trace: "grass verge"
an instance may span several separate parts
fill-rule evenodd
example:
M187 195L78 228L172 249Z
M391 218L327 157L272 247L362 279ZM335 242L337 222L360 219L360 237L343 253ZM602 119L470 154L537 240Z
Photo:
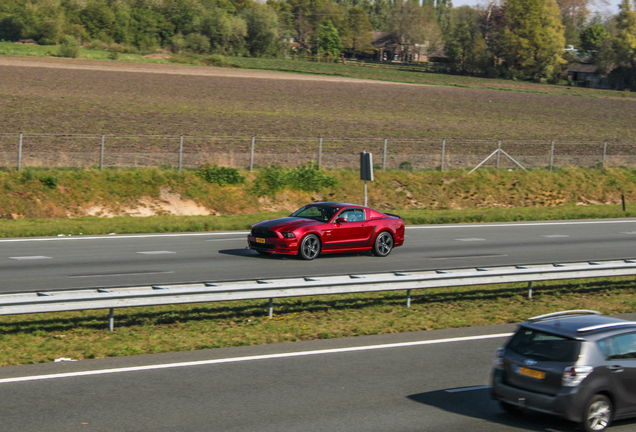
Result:
M107 311L91 311L0 317L0 365L28 364L50 362L57 358L85 359L312 340L520 322L531 316L566 309L591 309L610 314L635 312L636 304L636 289L632 278L605 279L547 282L533 285L533 299L527 299L526 284L513 284L422 290L413 292L411 308L405 308L405 291L348 295L281 299L274 302L274 319L267 318L267 301L249 301L123 309L115 312L115 332L107 331Z

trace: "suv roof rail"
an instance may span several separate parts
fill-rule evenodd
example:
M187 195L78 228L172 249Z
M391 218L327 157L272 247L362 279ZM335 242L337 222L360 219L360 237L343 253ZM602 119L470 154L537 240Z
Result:
M636 326L636 322L630 321L623 322L607 323L603 324L595 325L583 328L577 330L578 333L590 332L592 331L610 328L619 327Z
M566 311L563 311L551 313L533 317L526 320L529 322L535 322L562 316L575 315L603 315L600 312L591 310L570 310Z

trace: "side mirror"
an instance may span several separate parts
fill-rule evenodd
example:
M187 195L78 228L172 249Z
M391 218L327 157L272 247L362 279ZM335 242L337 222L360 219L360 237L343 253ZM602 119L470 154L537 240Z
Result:
M338 224L341 224L347 222L345 218L337 218L335 222Z

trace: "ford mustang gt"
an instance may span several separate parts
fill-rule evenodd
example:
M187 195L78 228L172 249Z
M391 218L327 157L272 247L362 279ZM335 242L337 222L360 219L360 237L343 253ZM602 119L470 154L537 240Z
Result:
M405 229L403 220L397 215L384 213L370 208L352 204L334 202L310 203L286 217L263 221L253 225L247 239L249 248L263 254L276 254L297 255L306 260L311 260L322 254L341 252L354 252L371 251L374 255L382 257L389 255L392 249L403 244Z

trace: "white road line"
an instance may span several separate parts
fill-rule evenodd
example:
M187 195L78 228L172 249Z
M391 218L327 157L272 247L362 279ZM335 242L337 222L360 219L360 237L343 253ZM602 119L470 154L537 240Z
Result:
M551 235L541 235L541 237L550 238L557 238L570 237L569 235L555 234Z
M636 234L636 231L631 231L629 232L621 232L621 234L627 234L631 235Z
M469 242L478 241L485 241L485 239L481 238L459 238L461 239L456 239L454 240L461 241Z
M235 241L245 241L247 240L243 237L239 238L229 239L218 239L204 240L207 242L216 242Z
M406 229L438 229L461 228L473 228L496 227L508 227L531 226L543 226L566 225L578 225L601 224L609 224L636 223L636 219L632 220L610 220L588 221L571 221L549 222L521 223L516 223L512 222L508 223L492 224L481 223L465 224L443 225L431 225L411 226L407 226Z
M488 389L491 387L487 385L484 386L477 386L461 388L451 389L445 390L445 392L450 393L454 393L470 391L474 391L479 390Z
M176 254L176 252L170 251L141 251L135 253L149 255L168 254Z
M45 256L20 256L18 257L9 257L10 259L17 260L31 260L48 259L52 259L51 257Z
M401 348L406 347L481 340L499 338L505 338L511 336L511 333L502 333L498 334L421 341L354 347L285 353L209 360L151 365L132 367L96 370L44 375L29 376L0 379L0 384L17 382L36 381L42 380L79 377L119 373L166 369L197 366L261 360L288 358L317 355L333 354L382 349Z
M161 234L120 235L96 236L53 237L35 238L20 238L0 239L0 243L7 242L31 242L54 241L67 241L90 240L102 240L123 239L146 238L169 237L185 237L208 236L231 235L245 235L249 233L249 231L236 231L232 232L216 232L194 233Z

